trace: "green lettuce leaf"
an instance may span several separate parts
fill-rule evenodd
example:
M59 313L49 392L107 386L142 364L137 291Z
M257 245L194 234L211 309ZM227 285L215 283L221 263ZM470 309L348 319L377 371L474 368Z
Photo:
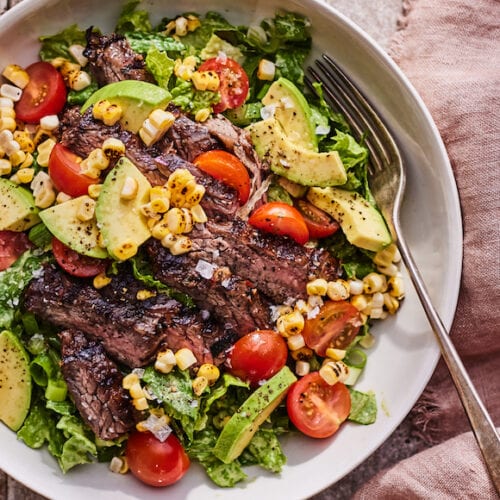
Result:
M66 59L74 60L68 49L72 45L76 44L86 46L86 38L85 31L81 29L75 24L74 24L54 35L42 36L39 38L41 45L40 53L39 53L41 61L49 61L58 57L62 57Z
M210 108L214 105L220 101L220 96L218 92L202 91L197 90L191 82L177 78L175 85L171 90L172 99L172 103L179 107L184 111L193 115L194 115L200 110Z
M145 54L152 48L162 51L173 57L180 57L181 55L186 49L185 45L179 41L162 33L152 32L133 31L129 32L126 32L125 35L132 49L138 53Z
M115 32L122 34L137 31L144 32L148 32L152 31L152 26L149 17L149 13L145 10L136 10L136 7L141 3L140 0L132 0L125 4L120 14L115 27Z
M256 433L243 453L240 459L243 465L259 465L265 469L278 474L286 463L286 457L283 452L279 441L275 431L271 428L261 427Z
M160 87L168 88L169 82L174 70L175 61L168 56L166 52L160 50L155 46L151 46L148 51L145 60L146 67L153 76Z
M351 409L348 420L361 424L368 425L374 423L377 417L377 405L375 395L371 393L364 393L350 388L351 400Z

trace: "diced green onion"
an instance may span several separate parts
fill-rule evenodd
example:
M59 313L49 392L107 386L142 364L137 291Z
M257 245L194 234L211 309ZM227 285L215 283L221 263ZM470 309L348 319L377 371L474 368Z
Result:
M367 360L367 356L365 352L360 349L356 348L352 348L347 352L345 357L343 361L350 367L353 367L361 369L366 365Z
M58 402L64 401L66 399L67 391L67 386L63 379L49 379L48 382L45 393L45 396L47 400Z
M38 323L34 314L30 312L25 312L27 313L22 314L21 319L24 329L27 334L31 336L39 332L39 328Z
M54 365L52 360L49 355L45 351L34 358L30 364L30 372L33 379L36 384L42 387L46 387L50 378L51 378L54 372Z
M42 223L36 225L31 228L28 234L29 239L36 247L44 249L50 245L52 239L52 235L44 224Z

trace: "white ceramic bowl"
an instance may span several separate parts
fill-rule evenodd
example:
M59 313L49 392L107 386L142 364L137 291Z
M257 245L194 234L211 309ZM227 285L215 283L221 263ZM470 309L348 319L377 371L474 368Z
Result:
M283 441L288 463L281 475L266 474L256 469L249 470L250 481L238 488L223 490L212 485L199 467L194 465L182 481L166 490L145 487L129 475L125 477L110 473L105 465L80 466L63 477L54 460L44 451L30 450L4 426L0 427L1 454L0 468L39 493L54 499L150 499L163 497L197 499L231 499L280 498L294 499L310 496L338 480L363 461L383 443L407 414L426 385L439 357L437 346L415 294L408 280L408 294L398 314L380 324L375 330L377 344L370 354L367 367L358 387L362 390L374 390L378 399L379 415L375 425L363 426L348 423L332 439L316 440L292 436ZM313 27L314 55L327 51L351 75L377 107L396 136L408 168L407 192L402 215L402 223L408 241L446 327L451 325L458 295L462 254L461 216L455 183L443 144L428 112L413 88L398 68L371 39L336 11L315 0L247 0L243 2L212 0L208 6L203 0L180 0L170 5L162 1L146 0L141 7L151 11L153 20L187 11L217 10L238 24L254 22L272 14L279 7L309 15ZM0 18L0 68L9 63L27 64L36 60L38 35L54 33L75 22L84 28L92 24L105 31L112 29L121 7L121 0L25 0Z

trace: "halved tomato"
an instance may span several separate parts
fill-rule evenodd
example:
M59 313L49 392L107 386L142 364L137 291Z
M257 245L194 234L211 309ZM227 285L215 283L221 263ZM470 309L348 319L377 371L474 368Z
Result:
M35 62L26 68L29 78L29 82L24 89L20 100L16 103L15 108L17 118L22 121L29 123L38 123L43 116L57 114L61 111L65 104L67 95L65 83L60 73L48 62Z
M283 202L269 202L261 206L254 211L249 218L249 224L263 231L292 238L298 243L303 245L309 240L309 232L304 219L297 209Z
M201 154L194 160L194 164L201 170L206 173L238 191L238 197L239 203L243 205L248 200L250 192L250 179L248 171L242 162L234 155L228 152L221 150L212 150Z
M320 356L325 356L327 348L346 349L357 334L362 324L362 320L359 312L353 305L346 301L327 301L320 309L318 314L313 318L306 320L302 334L307 346L312 349Z
M323 211L305 200L300 199L295 201L295 206L303 216L309 231L309 237L312 239L318 239L333 235L339 228L339 224Z
M62 144L57 143L52 150L49 160L48 171L54 185L58 191L61 191L73 197L77 197L87 194L90 185L98 183L99 179L94 179L87 176L82 173L79 161L79 157L66 148Z
M247 97L249 89L249 80L247 74L239 63L232 58L218 56L207 60L197 69L200 71L215 71L219 77L220 85L218 91L222 99L213 108L214 113L220 113L228 109L233 109L242 105L245 101Z
M11 266L22 254L32 246L26 234L22 232L6 231L0 231L0 272Z
M107 265L107 261L79 254L65 245L59 240L56 238L52 238L52 250L55 259L59 266L68 273L74 276L84 278L93 277L101 273L105 272Z

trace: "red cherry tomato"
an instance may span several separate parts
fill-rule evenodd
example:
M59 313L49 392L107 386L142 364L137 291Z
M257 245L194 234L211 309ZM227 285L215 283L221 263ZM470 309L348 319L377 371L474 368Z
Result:
M339 228L339 224L328 216L325 212L305 200L300 199L295 202L296 207L302 215L309 230L309 237L312 239L318 239L333 235Z
M26 68L29 78L29 82L23 90L21 98L15 105L16 117L20 120L29 123L38 123L43 116L54 114L58 114L62 109L66 101L66 87L63 79L60 73L48 62L35 62Z
M247 97L249 88L249 80L247 74L238 62L228 57L218 57L220 56L206 60L199 68L199 71L215 71L219 77L220 83L218 91L222 99L213 108L214 113L220 113L228 109L232 109L241 106L245 101Z
M88 193L88 187L99 182L99 179L94 179L82 174L80 165L78 161L79 157L66 148L62 144L57 143L52 150L49 160L48 172L56 189L74 197L82 196Z
M0 272L11 266L22 254L32 246L26 234L21 232L7 231L0 231Z
M256 209L249 218L249 224L263 231L279 235L287 236L293 239L298 243L304 245L309 239L309 232L303 217L297 209L283 202L269 202Z
M257 330L244 336L237 341L231 351L229 358L230 371L234 375L249 383L253 386L257 386L261 382L270 378L278 372L285 364L287 359L288 349L286 343L282 337L274 331L268 330Z
M239 203L243 205L248 200L250 193L250 179L248 171L242 162L234 155L225 151L219 150L211 150L200 155L194 160L194 164L201 170L206 173L238 191L238 195Z
M159 441L151 432L140 432L136 431L130 434L127 443L126 454L127 462L132 473L136 477L146 484L157 487L167 486L179 481L188 469L190 464L190 460L176 436L172 434L163 442Z
M101 273L105 272L107 265L107 261L79 254L64 244L56 238L52 238L52 250L56 261L62 269L74 276L84 278L93 277Z
M351 409L351 400L349 391L343 383L339 382L331 386L316 372L311 372L300 379L291 386L287 395L287 409L290 419L297 429L306 435L315 438L325 438L333 435L347 418Z
M357 334L362 324L362 320L359 312L353 305L346 301L327 301L320 309L316 317L306 320L302 334L307 346L312 349L321 356L325 356L326 351L329 347L340 349L346 349Z

